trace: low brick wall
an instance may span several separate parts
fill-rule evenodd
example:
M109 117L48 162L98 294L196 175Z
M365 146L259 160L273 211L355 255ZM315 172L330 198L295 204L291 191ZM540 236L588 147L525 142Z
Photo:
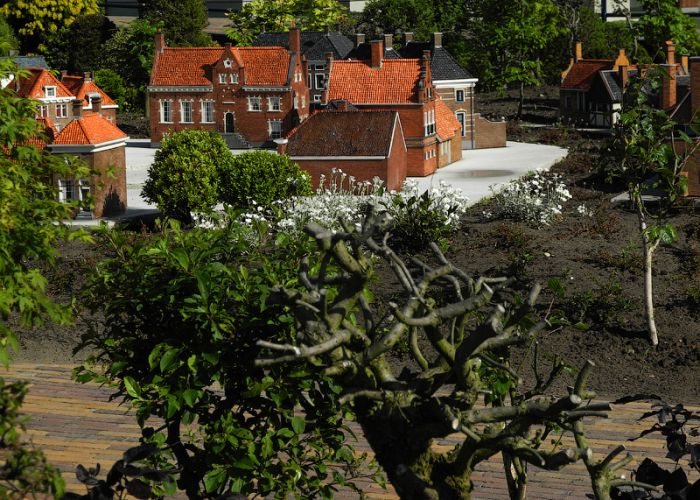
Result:
M506 147L506 121L496 122L490 121L484 118L479 114L474 114L475 143L475 149Z

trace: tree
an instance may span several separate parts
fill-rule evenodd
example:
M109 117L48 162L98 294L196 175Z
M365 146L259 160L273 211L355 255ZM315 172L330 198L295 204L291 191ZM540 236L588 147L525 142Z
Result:
M234 11L228 14L232 26L226 30L226 35L239 45L250 45L257 35L264 31L288 31L293 22L303 30L325 30L335 27L348 21L347 9L335 0L255 0L244 5L240 11Z
M10 50L19 50L19 42L15 36L12 27L8 23L4 16L0 14L0 47L2 47L0 50L0 56L7 55Z
M43 138L39 125L35 118L37 102L17 97L9 86L0 89L0 176L0 313L0 360L5 366L9 363L11 351L19 349L19 341L15 330L17 326L32 327L40 326L47 320L64 323L70 320L70 307L51 302L46 292L46 279L32 263L39 262L56 263L55 243L68 236L68 229L59 221L70 218L72 206L57 202L57 192L51 181L53 176L82 178L90 175L84 165L37 148L35 144ZM2 497L25 498L38 493L61 496L65 486L58 470L48 465L41 451L25 445L22 438L25 419L20 417L20 406L28 385L22 382L7 383L0 378L0 406L3 410L0 414L0 448L3 460L0 493ZM0 59L0 80L12 73L16 77L26 77L27 73L16 67L11 59ZM81 237L84 233L74 233L71 237Z
M234 158L219 133L199 130L185 130L166 135L163 140L160 149L156 152L154 161L148 171L148 178L144 184L142 195L147 200L156 204L165 215L187 223L192 221L191 212L209 212L219 201L219 169L232 162Z
M484 60L484 77L491 84L501 88L514 84L518 84L520 95L517 118L521 118L524 99L524 87L541 83L542 75L541 60L545 49L560 36L566 34L566 28L559 9L551 0L518 0L506 3L489 0L483 0L479 5L477 12L478 19L475 23L477 44L483 52L481 56Z
M631 456L612 463L625 448L620 446L603 459L595 459L585 439L584 416L603 417L610 405L590 401L596 396L585 387L594 363L586 362L566 396L546 397L552 382L568 369L563 361L555 358L547 373L540 373L537 347L531 357L536 383L525 390L508 354L510 345L535 345L534 336L548 324L531 313L540 289L536 286L523 294L510 289L511 279L472 276L454 267L434 244L432 264L412 257L410 267L391 250L384 217L371 214L358 229L346 225L346 230L334 232L310 223L305 230L316 242L316 251L300 265L299 282L302 286L276 286L267 303L288 306L294 316L297 332L292 342L283 343L258 340L258 345L268 350L255 362L259 368L300 367L329 376L343 389L340 401L350 403L367 440L400 496L407 499L470 498L472 471L484 460L502 453L511 499L526 499L527 465L555 470L582 459L588 471L596 498L609 500L612 487L632 484L614 472L631 460ZM400 287L388 304L372 304L373 265L383 260ZM400 345L408 346L412 363L401 368L390 365L388 357ZM574 446L550 445L548 437L553 430L573 434ZM457 433L462 440L448 451L435 450L433 441Z
M311 187L310 176L286 156L267 151L254 151L235 156L231 162L222 162L219 166L219 182L220 200L235 207L250 207L257 205L264 207L271 207L275 201L311 194Z
M120 109L123 110L130 108L130 104L127 100L127 89L121 76L117 73L110 69L99 69L94 73L93 77L96 84L119 105Z
M6 0L0 7L0 14L4 15L21 38L22 48L25 52L31 52L39 48L39 34L55 32L64 27L69 27L80 15L100 13L97 0L33 0L29 2L22 0Z
M640 0L645 12L635 24L639 36L643 38L644 44L650 54L657 54L662 53L666 40L673 40L679 52L694 54L700 52L700 40L694 20L681 11L676 0Z
M155 25L162 25L167 42L174 46L209 46L213 44L211 38L203 32L208 23L208 14L205 0L144 0L139 3L139 17L146 20Z
M95 314L81 344L95 354L77 372L78 380L111 380L117 388L115 395L133 404L144 441L159 444L161 461L180 468L178 486L191 498L230 498L236 495L287 498L330 498L335 488L358 474L367 474L357 467L365 460L348 447L338 388L327 376L298 367L257 368L254 361L260 350L255 341L288 342L295 336L293 321L284 307L265 304L276 283L295 284L297 269L309 249L309 242L280 236L270 245L264 225L251 228L234 222L219 229L183 231L173 222L152 238L134 238L125 232L111 231L104 236L115 257L102 263L85 290L85 305Z
M644 257L644 300L649 340L655 347L658 343L658 333L654 315L653 294L653 254L660 244L670 244L677 238L674 226L660 224L668 207L674 203L683 192L687 178L680 174L698 146L682 131L674 132L674 123L665 111L652 106L650 93L659 92L661 73L651 73L644 78L635 78L629 83L624 97L623 108L616 132L617 136L614 143L616 161L609 166L608 175L610 179L618 179L626 185L631 204L637 215L640 239ZM659 206L653 211L644 197L651 188L660 194ZM683 149L680 153L676 151L678 138Z
M416 38L420 40L429 40L431 33L443 30L436 18L436 14L432 0L373 0L367 3L360 17L360 30L371 36L380 36L385 33L392 34L399 32L413 32Z
M85 72L93 72L102 67L104 63L104 45L113 35L117 29L116 25L104 15L100 14L78 16L74 23L67 27L62 28L53 33L44 34L45 55L50 67L66 70L71 74L81 74Z

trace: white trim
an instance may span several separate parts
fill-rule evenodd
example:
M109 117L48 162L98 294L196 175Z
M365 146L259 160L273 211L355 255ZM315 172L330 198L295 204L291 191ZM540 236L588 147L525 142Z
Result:
M94 153L114 149L121 146L126 146L126 142L129 138L129 136L93 145L63 144L49 144L48 146L53 152L66 154L67 153Z
M290 159L295 160L310 160L327 161L350 160L383 160L387 158L387 156L290 156Z
M438 89L450 87L461 86L473 87L478 82L478 78L473 78L469 79L463 79L443 80L439 80L433 79L433 85Z
M70 97L66 97L46 98L33 98L33 99L41 102L46 104L53 103L70 103L76 97L71 96Z
M213 86L148 86L147 89L148 92L213 92Z
M241 88L245 91L266 92L280 92L292 90L291 86L271 87L273 86L244 86Z

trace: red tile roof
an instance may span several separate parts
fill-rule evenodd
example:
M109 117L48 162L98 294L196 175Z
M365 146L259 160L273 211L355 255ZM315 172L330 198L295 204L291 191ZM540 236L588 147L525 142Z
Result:
M52 144L61 145L95 145L127 137L127 135L116 126L105 118L98 114L89 114L73 120L61 130L55 138Z
M317 111L288 134L288 142L286 153L291 156L379 156L384 157L388 155L395 123L398 124L396 111L371 110L353 110L351 111Z
M614 61L610 60L581 59L573 65L561 84L561 89L569 89L588 90L590 87L596 75L599 71L613 69Z
M223 55L226 48L216 47L212 48L164 48L154 65L150 84L154 86L208 86L212 84L212 68ZM284 47L236 47L231 50L237 63L243 63L245 74L244 85L283 86L287 84L290 61L290 54Z
M441 99L437 99L435 104L436 116L436 131L438 136L441 141L445 141L455 136L457 130L461 130L461 126L454 114Z
M76 98L84 100L86 105L89 105L85 96L89 93L99 93L102 98L102 105L112 106L116 104L111 97L104 92L101 88L97 86L95 82L91 79L86 82L84 77L76 76L64 76L62 82L73 94Z
M70 97L73 95L70 90L63 85L50 71L38 68L31 68L29 77L20 80L20 86L17 93L19 97L38 99L46 97L44 87L48 86L52 86L56 87L56 97Z
M417 102L417 85L420 75L420 59L384 59L380 68L374 69L365 61L346 60L333 62L328 87L328 100L344 99L354 104L373 104Z

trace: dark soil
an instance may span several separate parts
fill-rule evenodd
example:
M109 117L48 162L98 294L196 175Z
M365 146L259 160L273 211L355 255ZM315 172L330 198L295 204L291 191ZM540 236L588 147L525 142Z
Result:
M573 367L580 367L587 358L597 363L590 385L600 396L612 398L637 393L656 393L671 402L700 403L700 224L700 209L689 202L672 214L669 221L678 229L679 239L673 246L660 248L656 253L654 282L656 311L660 342L657 348L651 348L646 336L642 297L641 253L635 215L624 206L610 203L612 196L620 191L603 183L594 173L605 144L605 136L582 134L560 126L532 126L510 125L510 139L559 144L570 148L569 157L553 168L564 177L574 197L566 203L562 220L548 227L534 228L519 222L483 219L482 211L489 211L488 204L476 206L465 219L461 230L451 241L446 254L457 266L474 275L500 275L517 273L522 291L535 283L546 285L551 278L558 278L565 289L564 298L558 298L545 286L538 305L541 315L551 308L563 310L571 320L587 323L589 328L582 330L568 326L544 332L539 338L539 352L560 355ZM59 267L48 274L52 295L64 302L75 296L85 275L102 257L100 250L75 242L62 246ZM71 352L84 326L44 328L22 334L23 349L16 359L37 362L72 362ZM528 121L540 124L555 121L556 89L542 87L531 93L526 109ZM510 116L517 107L517 99L495 95L487 102L480 96L479 111ZM388 273L380 270L378 297L386 299L397 294ZM527 367L532 353L526 349L517 349L514 356ZM594 214L590 217L580 216L576 208L583 204Z

